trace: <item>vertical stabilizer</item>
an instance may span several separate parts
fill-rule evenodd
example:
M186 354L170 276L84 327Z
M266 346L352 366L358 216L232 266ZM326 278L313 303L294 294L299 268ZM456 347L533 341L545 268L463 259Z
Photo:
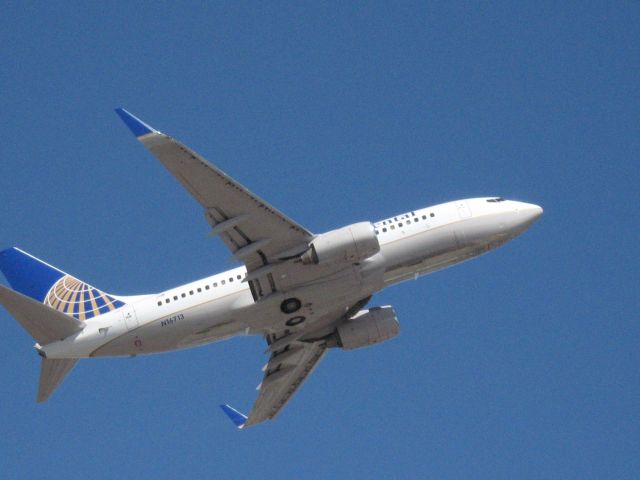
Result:
M99 290L16 247L0 251L0 269L11 285L14 290L41 303L81 321L85 321L102 314L107 313L124 305L124 300Z
M42 358L39 386L37 397L37 402L45 402L62 382L78 361L77 359L50 359Z
M15 247L12 247L0 252L0 269L9 282L12 288L17 291L40 302L44 301L47 294L53 285L66 274L62 271L50 265Z

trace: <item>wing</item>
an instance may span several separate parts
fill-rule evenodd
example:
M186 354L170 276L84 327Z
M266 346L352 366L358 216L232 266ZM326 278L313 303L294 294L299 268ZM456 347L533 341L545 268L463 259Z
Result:
M206 218L213 228L211 235L219 235L233 254L233 258L246 264L248 272L248 280L255 300L278 289L272 274L273 267L283 260L301 253L307 249L313 234L254 194L239 183L180 142L152 128L125 110L120 108L116 112L139 140L180 182L203 207Z
M259 393L246 422L243 426L250 426L274 418L292 397L297 390L312 372L326 352L327 348L324 341L311 343L294 341L272 353L270 358L264 369L264 377L262 382L258 387Z
M257 388L259 393L248 418L228 405L220 405L235 424L241 428L257 424L275 418L312 372L327 351L326 333L332 331L335 325L350 317L368 302L371 297L367 297L358 302L346 311L339 309L331 312L319 319L318 328L310 332L304 330L292 331L288 329L275 334L266 335L266 339L269 344L267 351L271 353L268 363L263 367L264 375L262 382Z
M293 340L275 351L274 350L267 364L263 367L264 377L262 382L257 388L259 394L248 417L228 405L220 405L222 409L238 428L242 428L250 426L275 418L317 365L326 352L327 348L325 341L309 342L302 342Z

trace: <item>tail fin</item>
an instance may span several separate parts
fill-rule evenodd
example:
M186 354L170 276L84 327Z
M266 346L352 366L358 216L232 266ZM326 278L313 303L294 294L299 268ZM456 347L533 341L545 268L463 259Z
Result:
M37 402L45 402L55 390L62 382L78 361L77 359L50 359L42 358L39 386L37 397Z
M65 314L70 315L79 320L86 320L119 308L124 305L124 301L103 292L15 247L0 252L0 269L14 290Z

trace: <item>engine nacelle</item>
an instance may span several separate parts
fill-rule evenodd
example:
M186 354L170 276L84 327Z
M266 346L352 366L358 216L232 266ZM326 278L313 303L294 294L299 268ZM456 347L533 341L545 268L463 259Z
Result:
M390 339L398 335L400 329L394 309L390 306L383 306L360 311L355 316L339 325L336 330L332 338L328 342L329 347L337 346L346 350L351 350L376 344Z
M380 251L380 246L373 225L369 222L360 222L335 230L326 233L319 236L313 240L309 248L301 257L302 263L307 265L314 264L323 264L333 262L356 263L372 256Z

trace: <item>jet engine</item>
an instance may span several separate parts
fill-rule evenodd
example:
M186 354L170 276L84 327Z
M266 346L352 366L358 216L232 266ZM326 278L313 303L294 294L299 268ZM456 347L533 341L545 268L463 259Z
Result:
M360 222L320 235L312 241L310 247L301 257L302 263L306 265L317 264L324 264L333 262L356 263L372 256L380 251L380 246L372 224L368 222Z
M383 306L360 311L355 316L339 325L327 342L327 346L332 347L339 347L347 350L351 350L376 344L390 339L399 334L399 324L394 309L390 306Z

